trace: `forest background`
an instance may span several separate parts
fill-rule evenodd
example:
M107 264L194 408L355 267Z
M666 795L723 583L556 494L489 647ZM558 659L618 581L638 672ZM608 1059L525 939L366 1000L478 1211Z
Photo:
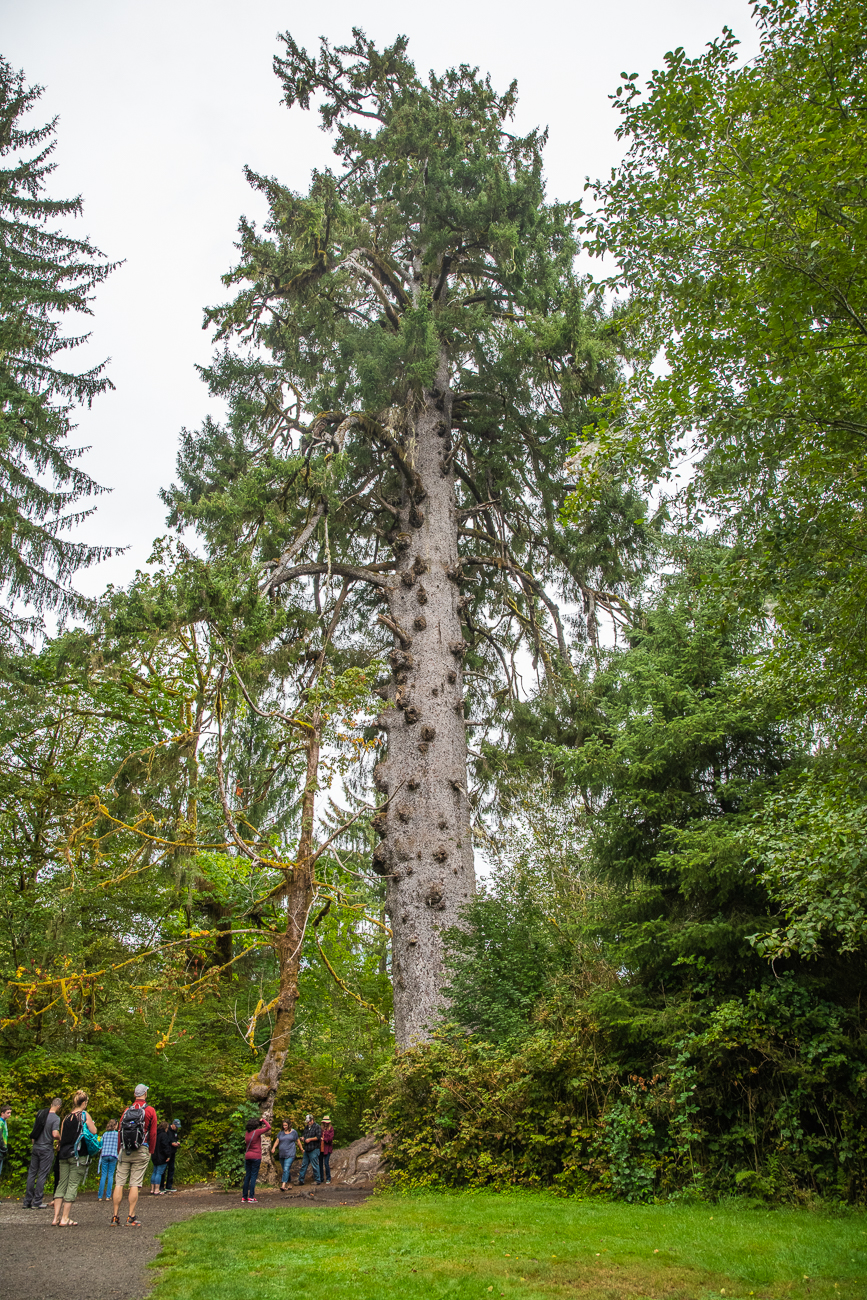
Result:
M54 233L77 208L46 199L52 131L15 135L35 98L4 63L3 437L5 630L0 817L4 985L2 1089L17 1111L11 1175L20 1175L29 1120L46 1095L88 1085L101 1119L145 1076L159 1105L187 1119L190 1170L232 1172L238 1127L267 1100L249 1089L253 1070L278 1114L328 1106L344 1140L373 1127L388 1135L394 1179L407 1185L544 1185L642 1200L657 1195L864 1198L867 1059L861 998L865 957L864 536L865 5L851 1L756 6L762 52L744 65L729 31L693 60L678 48L647 83L624 72L615 99L627 154L613 174L573 205L549 203L541 190L542 136L504 137L513 102L471 73L420 80L400 43L380 52L361 36L315 65L288 40L276 64L289 105L318 90L345 158L360 150L387 189L335 199L326 173L303 196L251 174L269 204L270 227L242 225L236 299L208 313L222 343L204 377L229 411L183 439L176 484L165 492L174 530L158 542L149 572L89 603L74 594L73 573L100 556L59 527L96 488L76 467L69 440L75 405L99 396L105 372L64 372L63 313L82 308L110 268L91 245ZM349 427L313 412L384 408L383 374L410 396L434 392L430 341L438 329L482 384L457 404L447 464L457 466L464 705L471 750L466 794L475 842L492 870L447 940L448 1007L433 1040L395 1055L384 815L373 769L384 753L375 700L401 637L349 570L361 537L368 572L388 573L405 546L384 518L422 507L400 459L406 433L385 421L383 461L350 461ZM399 210L419 188L419 145L394 126L406 101L429 134L445 119L471 123L442 192L469 195L460 213L483 252L467 273L485 286L469 325L429 302L414 317L381 267L338 264L331 247L387 200ZM299 940L288 957L275 937L305 871ZM339 90L353 111L374 96L384 125L366 137L345 124ZM330 294L352 326L323 335L317 294ZM336 400L307 408L292 385L293 365L324 392ZM579 248L617 269L600 283L574 270ZM363 514L352 472L376 479L376 506ZM281 991L292 987L294 1024L280 1031ZM40 609L68 620L57 636L41 633ZM279 287L284 303L260 329L257 313Z

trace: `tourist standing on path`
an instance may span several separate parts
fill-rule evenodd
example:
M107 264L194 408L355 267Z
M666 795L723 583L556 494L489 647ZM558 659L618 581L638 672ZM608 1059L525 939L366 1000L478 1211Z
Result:
M164 1171L162 1190L166 1195L175 1191L173 1185L175 1169L175 1161L180 1142L180 1135L181 1119L172 1119L169 1129L171 1140L171 1151Z
M171 1150L171 1141L169 1133L169 1126L167 1120L157 1124L156 1147L153 1156L153 1168L151 1176L150 1195L161 1195L161 1183L168 1161Z
M54 1198L54 1215L52 1226L77 1226L77 1222L70 1218L70 1209L77 1196L79 1188L86 1174L90 1157L90 1150L84 1138L85 1126L95 1137L97 1133L96 1126L85 1110L88 1094L80 1090L74 1095L72 1112L62 1121L58 1150L59 1168L59 1179Z
M156 1150L157 1115L153 1107L147 1104L148 1086L140 1084L135 1087L133 1102L121 1115L119 1123L119 1157L117 1167L117 1177L112 1199L113 1207L112 1226L119 1226L121 1221L119 1215L125 1182L129 1182L129 1205L126 1226L138 1227L142 1225L135 1212L140 1190L151 1152Z
M322 1132L320 1125L316 1123L312 1115L308 1113L302 1137L304 1152L299 1178L299 1186L303 1186L308 1166L312 1166L315 1181L318 1186L321 1182L320 1161L320 1148Z
M296 1146L299 1136L296 1130L291 1125L289 1120L283 1120L280 1131L271 1147L272 1154L276 1152L279 1160L282 1165L282 1174L281 1191L285 1191L291 1184L291 1166L295 1158Z
M264 1119L260 1121L252 1120L247 1122L245 1134L245 1174L242 1192L242 1203L256 1203L255 1190L262 1159L262 1136L271 1131L271 1123Z
M48 1204L43 1202L43 1192L46 1180L54 1162L54 1143L60 1136L60 1122L59 1113L62 1107L62 1099L56 1096L47 1109L40 1110L36 1118L31 1134L32 1145L23 1208L48 1209Z
M12 1113L11 1106L3 1103L0 1107L0 1175L2 1175L2 1170L4 1161L8 1153L8 1121L11 1117Z
M98 1201L111 1199L118 1154L118 1125L116 1120L110 1120L107 1125L102 1140L98 1170L100 1177L98 1192Z
M320 1161L321 1165L320 1178L330 1185L331 1181L330 1170L330 1157L333 1149L334 1131L330 1116L324 1115L322 1119L320 1154Z

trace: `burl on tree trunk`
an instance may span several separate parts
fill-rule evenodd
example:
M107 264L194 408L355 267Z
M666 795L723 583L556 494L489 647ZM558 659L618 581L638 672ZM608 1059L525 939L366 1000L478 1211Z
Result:
M425 1039L442 1003L443 952L442 930L459 923L459 911L475 890L469 802L466 787L467 746L463 696L463 640L460 616L460 577L447 363L443 356L434 388L425 393L419 409L409 412L405 448L409 469L393 538L398 558L398 582L389 584L387 622L395 637L390 658L393 680L387 691L389 706L378 719L387 732L387 757L376 769L376 787L391 797L373 822L382 838L374 852L374 865L387 879L387 906L392 930L395 1027L398 1046Z

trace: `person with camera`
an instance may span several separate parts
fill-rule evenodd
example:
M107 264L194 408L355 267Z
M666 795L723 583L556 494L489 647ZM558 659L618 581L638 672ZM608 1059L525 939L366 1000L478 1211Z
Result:
M258 1203L255 1193L256 1185L263 1157L262 1146L262 1137L271 1131L271 1124L266 1118L259 1120L251 1120L247 1122L244 1136L245 1148L245 1174L242 1191L242 1203L251 1204Z

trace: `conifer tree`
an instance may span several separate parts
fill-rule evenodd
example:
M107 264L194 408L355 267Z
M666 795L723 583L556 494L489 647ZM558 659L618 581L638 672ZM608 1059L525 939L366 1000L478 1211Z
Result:
M342 617L354 620L370 654L390 640L391 679L382 686L387 754L373 776L386 801L373 823L380 836L373 867L387 879L398 1043L423 1038L441 1003L442 930L456 923L474 888L467 729L499 717L519 690L518 650L528 645L545 688L569 671L564 600L592 634L600 605L612 608L628 575L623 555L636 538L639 505L613 483L594 516L561 525L569 434L588 425L592 401L601 410L618 377L618 335L600 300L575 272L574 206L546 201L542 172L543 132L510 133L517 88L499 93L467 65L421 80L407 57L405 37L380 52L356 29L351 44L310 56L287 34L275 66L288 107L319 102L324 128L334 133L339 168L315 173L308 194L296 194L274 179L248 173L270 207L267 226L241 222L238 266L224 278L238 296L205 315L226 345L205 374L212 392L229 400L228 420L183 436L178 484L165 494L173 523L198 527L214 560L258 566L264 595L319 606L323 585L337 579L351 584Z
M51 607L67 613L81 604L69 581L77 570L111 554L108 549L70 541L64 534L90 512L71 509L78 501L102 490L74 463L82 452L67 445L75 405L87 403L111 385L102 364L77 374L55 364L57 356L84 342L87 336L70 336L62 332L61 319L68 312L88 313L93 290L113 268L89 241L75 239L55 228L57 219L78 215L82 209L81 198L51 199L44 194L46 181L56 165L51 161L57 119L33 128L22 122L41 96L42 87L26 85L24 75L0 57L0 585L9 603L24 602L37 610ZM6 633L25 630L28 621L2 606L0 625Z

